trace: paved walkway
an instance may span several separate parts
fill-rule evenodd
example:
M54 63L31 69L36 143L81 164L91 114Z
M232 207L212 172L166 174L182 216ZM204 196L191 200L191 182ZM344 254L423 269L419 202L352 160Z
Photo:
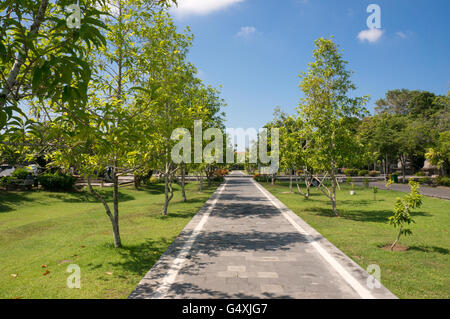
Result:
M435 187L421 185L419 191L422 195L433 197L450 200L450 188L441 186ZM390 190L394 190L409 193L410 189L408 184L394 184L390 186ZM386 182L372 182L374 183L369 183L369 187L376 186L381 189L387 189L385 185Z
M233 173L191 221L131 294L129 298L312 298L396 298L383 286L370 290L367 285L367 273L259 185L249 178Z

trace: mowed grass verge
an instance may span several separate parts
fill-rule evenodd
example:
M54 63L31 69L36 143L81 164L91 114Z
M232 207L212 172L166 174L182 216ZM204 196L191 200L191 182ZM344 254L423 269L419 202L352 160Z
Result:
M169 207L168 217L161 216L164 199L164 185L153 185L137 190L130 186L120 188L120 229L123 248L117 249L113 247L112 227L102 205L91 195L85 192L61 193L40 191L26 192L0 192L0 298L126 298L142 278L216 189L217 185L210 188L205 187L202 193L198 192L199 187L198 183L190 183L186 187L188 201L183 203L178 185L174 185L175 193ZM81 270L81 289L69 289L65 283L69 275L66 271L69 264L77 264ZM112 189L104 188L99 190L107 195L110 203L112 200Z
M317 189L313 189L311 198L307 200L297 193L290 194L287 182L278 182L273 186L269 183L261 183L264 187L304 220L350 257L364 269L371 264L378 264L381 268L381 282L396 295L400 298L450 298L450 238L449 234L450 224L450 201L428 197L424 197L423 206L412 214L416 224L410 225L414 235L401 238L400 244L410 247L407 251L397 252L386 251L380 248L393 242L397 234L397 229L388 224L388 217L391 216L396 198L404 196L402 192L379 190L374 201L372 189L361 187L355 187L356 195L349 195L350 186L341 185L342 189L337 194L338 202L337 206L341 217L333 217L330 200Z

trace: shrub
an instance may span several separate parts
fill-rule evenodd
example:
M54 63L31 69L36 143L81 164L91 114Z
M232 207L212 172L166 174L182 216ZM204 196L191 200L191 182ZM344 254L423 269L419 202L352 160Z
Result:
M18 168L20 169L16 169L12 174L12 178L13 177L17 179L21 179L23 180L27 178L27 176L31 174L26 168Z
M56 191L69 191L73 189L76 179L74 176L61 174L45 174L38 177L38 180L41 185L45 190Z
M155 176L153 176L149 178L148 181L149 184L157 184L162 182L162 179Z
M7 188L9 186L17 186L19 183L15 177L10 176L7 176L0 178L0 185L3 187Z
M213 174L216 177L224 177L224 176L229 174L228 170L224 169L216 169Z
M268 176L266 175L255 174L254 177L255 181L260 182L266 182L268 180Z
M374 177L376 177L380 175L382 173L378 171L373 171L373 170L369 172L369 176Z
M358 172L358 176L365 176L369 174L369 171L367 170L361 170L359 171Z
M418 172L414 175L419 176L425 176L425 173L423 172Z
M212 182L217 182L221 183L224 182L224 177L222 176L215 176L212 178Z
M344 174L347 176L357 176L358 172L358 170L356 169L348 169L348 168L344 170Z
M450 188L450 177L441 176L441 177L436 178L435 181L436 184L442 186L449 186Z
M352 184L352 177L347 177L346 180L347 184Z

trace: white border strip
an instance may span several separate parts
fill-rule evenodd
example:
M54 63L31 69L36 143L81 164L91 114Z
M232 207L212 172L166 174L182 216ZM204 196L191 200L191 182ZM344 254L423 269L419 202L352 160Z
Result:
M225 184L221 185L216 194L216 198L214 199L209 207L202 217L200 221L195 228L188 239L185 243L175 259L172 263L169 269L164 277L163 277L161 285L158 288L151 296L152 299L160 299L164 298L167 294L170 288L174 282L179 272L182 268L187 259L186 258L192 247L198 235L199 235L207 221L219 198L221 194L224 190L228 180L225 180Z
M268 191L264 189L257 183L252 179L251 180L253 183L266 197L281 213L289 222L300 234L304 235L306 239L318 252L335 270L363 299L375 299L375 297L363 286L333 257L316 241L312 241L312 236L293 220L267 193Z

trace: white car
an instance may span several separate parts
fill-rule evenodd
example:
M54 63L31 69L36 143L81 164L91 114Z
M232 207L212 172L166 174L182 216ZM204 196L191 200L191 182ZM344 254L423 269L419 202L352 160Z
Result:
M15 170L14 166L6 164L2 164L4 165L0 165L0 177L2 177L11 176L12 174Z

